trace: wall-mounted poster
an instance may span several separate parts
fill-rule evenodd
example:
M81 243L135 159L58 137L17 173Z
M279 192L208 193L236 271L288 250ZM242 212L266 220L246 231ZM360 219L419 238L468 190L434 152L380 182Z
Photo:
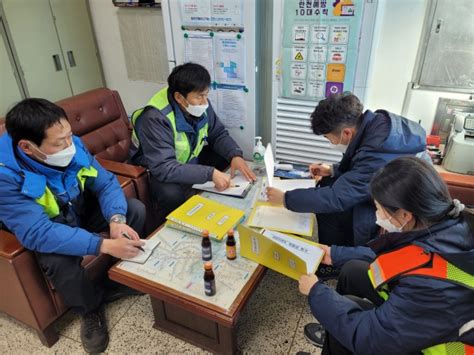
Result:
M354 84L359 38L364 0L358 0L284 0L283 34L282 43L282 96L292 98L318 101L329 95L354 90Z

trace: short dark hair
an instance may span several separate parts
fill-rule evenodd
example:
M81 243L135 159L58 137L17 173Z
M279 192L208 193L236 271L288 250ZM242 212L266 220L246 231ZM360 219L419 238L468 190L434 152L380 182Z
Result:
M337 133L346 127L353 127L358 125L361 116L363 112L363 106L359 99L354 94L332 94L328 98L321 100L311 115L311 126L314 134L319 135L327 134L333 132Z
M67 119L66 113L62 108L47 100L38 98L27 98L18 103L7 113L5 122L7 132L11 137L15 147L21 139L26 139L31 141L40 146L43 140L46 136L46 130L63 119Z
M189 62L175 67L168 78L169 93L173 96L176 91L186 97L191 92L196 91L201 92L210 87L211 81L210 75L206 68L198 64Z
M455 207L446 185L440 176L432 166L424 160L412 156L408 156L395 159L377 172L372 179L370 189L372 197L387 210L392 213L401 208L411 212L417 220L426 226L439 222L448 217L448 213Z

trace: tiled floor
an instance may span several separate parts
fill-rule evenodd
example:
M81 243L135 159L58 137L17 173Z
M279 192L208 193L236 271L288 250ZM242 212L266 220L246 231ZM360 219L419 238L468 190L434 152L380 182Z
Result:
M296 281L269 270L244 310L239 320L237 336L239 351L249 354L295 354L299 351L304 351L319 355L319 349L307 343L303 336L303 325L314 320L310 313L305 297L299 294ZM107 352L111 354L162 353L207 353L202 350L170 335L152 328L153 320L152 310L148 296L135 296L123 299L107 306L106 315L109 323L110 341ZM8 317L0 313L0 354L50 354L83 353L79 335L80 320L72 314L68 313L58 322L57 327L61 335L60 340L50 349L43 346L33 331Z

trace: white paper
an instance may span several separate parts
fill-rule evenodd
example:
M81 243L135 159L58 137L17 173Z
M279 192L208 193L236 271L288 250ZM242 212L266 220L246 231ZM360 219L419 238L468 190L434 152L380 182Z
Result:
M282 207L266 206L258 206L251 220L247 223L251 226L266 228L277 231L290 231L295 234L304 235L310 235L312 232L312 224L314 217L314 215L310 213L297 213Z
M311 179L276 179L274 177L272 183L273 187L281 190L285 192L301 188L314 188L316 184L316 181ZM260 193L258 199L262 201L267 201L268 199L266 193L266 183L265 181Z
M213 40L211 36L207 33L197 32L189 32L187 37L184 41L184 58L185 62L193 62L201 65L205 67L208 71L211 77L211 81L215 80L213 52L214 52L213 44Z
M272 148L270 143L268 143L264 154L264 160L267 178L267 182L269 187L273 187L273 177L275 164L273 156Z
M229 33L218 33L220 32L214 34L215 62L215 80L220 84L239 84L243 85L245 82L245 57L246 53L245 48L245 40L243 34ZM236 37L240 35L240 39Z
M211 0L211 21L213 25L220 26L224 26L243 27L243 18L242 16L243 4L242 0Z
M160 244L160 240L157 238L151 238L153 239L143 240L145 243L145 245L141 247L146 251L144 252L140 250L139 249L139 254L136 256L132 258L128 258L122 259L129 261L139 263L145 263L146 261L150 256L155 248Z
M186 26L187 25L197 26L200 25L210 25L211 21L211 11L210 0L180 0L180 4L182 24Z
M301 259L306 263L307 273L311 273L315 271L324 253L324 250L317 246L295 238L283 233L277 232L276 231L264 230L263 235L269 238L284 248L290 251Z
M242 86L228 85L217 85L216 91L217 107L217 115L226 128L234 128L242 126L246 123L247 111L246 98L246 94L244 91Z
M235 176L231 181L231 186L235 186L222 191L218 191L215 187L214 182L210 181L203 184L195 184L191 187L194 189L202 190L211 192L225 195L241 197L244 193L249 187L250 183L245 177L241 176Z

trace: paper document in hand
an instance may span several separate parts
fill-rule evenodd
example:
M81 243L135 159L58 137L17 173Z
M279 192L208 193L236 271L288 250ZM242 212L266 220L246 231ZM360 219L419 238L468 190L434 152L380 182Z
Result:
M287 276L297 280L303 275L315 272L324 254L323 250L319 248L318 244L309 240L292 235L266 230L262 232L246 227L242 224L237 227L240 241L240 255Z
M307 236L312 236L315 216L311 213L298 213L290 211L283 207L273 206L260 203L257 203L248 221L248 225L254 227L258 227L288 233Z
M241 176L235 176L231 181L231 187L227 188L228 189L222 191L218 191L215 187L214 182L210 181L203 184L194 184L191 188L206 191L219 194L238 197L244 198L250 189L252 185L250 183L245 177Z
M316 184L316 181L311 179L295 179L287 180L289 179L282 180L274 178L273 181L273 187L283 191L284 192L290 191L295 189L314 188ZM264 185L260 192L259 200L264 201L268 200L266 193L266 188Z
M273 187L273 177L275 165L272 149L270 143L268 143L264 155L264 160L267 178L268 185L269 187Z
M144 252L140 250L138 255L132 258L128 258L122 259L129 261L144 264L150 256L155 248L160 244L160 240L156 238L153 239L145 240L144 239L145 245L141 247L145 250Z

